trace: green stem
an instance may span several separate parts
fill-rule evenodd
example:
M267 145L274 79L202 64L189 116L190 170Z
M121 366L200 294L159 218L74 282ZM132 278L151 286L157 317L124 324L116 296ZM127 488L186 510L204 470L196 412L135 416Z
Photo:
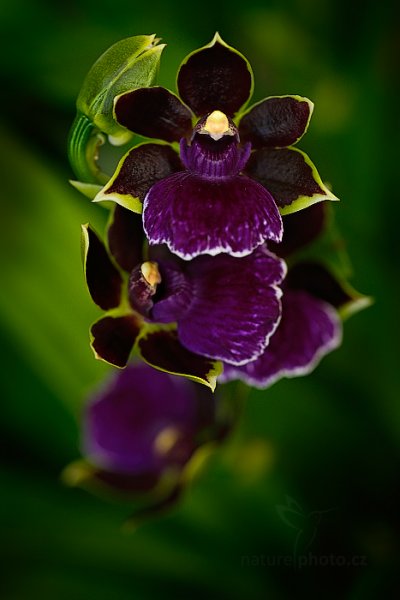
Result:
M108 181L109 177L101 171L97 164L99 146L104 143L104 136L93 124L87 116L82 113L78 112L76 116L70 131L68 143L68 157L73 170L77 178L85 183L91 183L104 184Z

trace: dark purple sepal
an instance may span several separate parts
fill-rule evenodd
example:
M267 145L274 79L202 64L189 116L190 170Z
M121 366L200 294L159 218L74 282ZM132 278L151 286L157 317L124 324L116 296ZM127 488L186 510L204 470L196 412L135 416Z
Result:
M306 98L298 96L281 96L279 97L269 97L254 105L241 117L239 125L240 138L242 142L251 142L253 148L272 147L285 147L295 144L307 130L313 109L313 103Z
M186 57L181 66L178 74L177 83L180 96L185 103L192 109L195 114L201 116L214 110L220 110L230 116L236 113L250 98L253 88L253 77L251 67L243 55L225 43L217 33L209 44L200 49L193 52Z
M341 342L341 322L337 311L329 304L320 300L301 290L291 290L285 289L282 300L282 319L265 352L256 360L238 368L227 365L224 372L223 381L234 379L241 379L250 385L259 388L267 388L281 378L305 375L311 372L325 355L339 346Z
M117 122L131 131L146 137L161 139L170 142L177 141L190 133L192 126L192 114L176 95L162 87L153 87L149 88L140 88L117 97L114 104L114 111Z
M342 317L346 317L368 306L372 303L372 299L359 293L355 290L342 278L337 277L330 269L321 263L309 260L311 261L302 261L294 265L290 270L285 283L291 290L304 290L316 297L328 303L337 309Z
M109 310L119 306L121 298L122 278L118 270L111 261L106 249L102 242L90 225L87 224L82 226L82 241L81 241L85 275L90 295L95 303L104 310Z
M168 144L144 143L133 148L121 159L112 178L95 198L94 202L112 201L136 213L141 213L143 200L148 191L154 183L165 178L171 174L183 169L179 156Z
M144 328L137 341L136 347L143 360L151 366L159 370L170 374L182 376L194 381L204 384L214 391L216 386L217 378L222 373L222 365L219 361L214 361L194 353L185 348L179 341L175 326L159 325L150 325Z
M281 291L278 287L286 273L286 264L264 248L259 248L250 255L239 259L223 254L216 257L199 257L187 264L187 276L192 286L192 301L177 319L179 339L184 346L193 352L236 365L244 364L260 355L277 327L281 316Z
M128 273L137 265L143 262L143 248L145 241L141 215L128 210L117 204L115 204L108 227L107 234L109 251L119 266Z
M106 315L92 325L90 332L91 334L91 346L94 352L96 358L104 361L120 368L124 368L127 364L131 351L140 332L142 323L140 321L138 316L131 314L117 316L112 316Z
M282 237L282 219L272 196L263 186L243 175L228 178L214 179L202 177L186 172L176 173L154 185L144 200L143 220L144 228L151 245L166 243L171 251L186 260L201 254L217 255L222 252L237 256L244 256L250 253L267 239L280 241Z
M283 216L283 238L280 243L270 242L268 244L269 249L279 256L285 258L302 249L318 238L325 228L328 219L326 202L321 202L312 205L300 211Z
M323 183L314 165L305 153L295 148L271 149L267 147L253 152L250 157L244 170L246 174L258 181L269 190L283 214L292 213L324 200L338 200Z

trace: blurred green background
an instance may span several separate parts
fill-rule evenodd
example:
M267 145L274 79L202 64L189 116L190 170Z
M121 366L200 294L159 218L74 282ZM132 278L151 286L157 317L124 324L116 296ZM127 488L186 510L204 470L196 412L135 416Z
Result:
M249 0L245 2L204 0L199 5L166 1L84 0L56 3L46 0L14 0L0 5L2 95L0 152L2 217L0 252L1 399L2 485L1 598L5 600L45 599L148 600L162 598L284 599L297 597L347 599L391 598L398 564L399 457L400 431L398 280L397 107L399 42L395 3L334 0ZM208 42L216 30L249 58L256 75L255 99L292 92L310 97L316 106L311 127L302 144L342 202L334 208L354 266L353 285L375 298L375 305L346 322L343 348L327 357L311 377L278 383L267 392L252 392L239 429L174 511L142 526L131 536L121 532L120 524L129 511L127 506L107 503L80 490L63 487L58 476L65 465L79 456L78 418L84 398L108 370L94 359L88 345L88 326L99 314L87 295L82 276L79 245L80 223L89 221L100 228L105 215L66 183L72 175L66 157L66 137L74 115L74 102L86 72L103 50L121 38L142 33L157 33L168 45L162 59L159 83L173 88L177 66L188 52ZM297 548L312 555L301 570L282 562ZM279 515L279 506L296 501L300 522L294 525Z

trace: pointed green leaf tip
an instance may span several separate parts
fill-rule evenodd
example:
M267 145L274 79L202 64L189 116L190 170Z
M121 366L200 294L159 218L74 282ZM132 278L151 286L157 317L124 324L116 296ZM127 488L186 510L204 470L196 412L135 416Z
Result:
M78 112L85 114L99 130L111 136L114 143L118 144L126 142L131 134L115 122L113 118L113 103L116 96L140 87L147 87L151 85L157 73L160 57L165 44L157 45L159 40L155 35L142 35L121 40L109 48L96 62L90 70L83 84L77 100L77 106Z

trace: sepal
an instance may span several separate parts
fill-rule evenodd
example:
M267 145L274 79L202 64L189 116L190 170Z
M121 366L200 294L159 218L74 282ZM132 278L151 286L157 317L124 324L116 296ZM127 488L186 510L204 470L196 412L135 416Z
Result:
M120 273L111 260L103 243L89 224L84 224L82 228L81 244L82 258L85 276L90 295L95 303L104 310L109 310L115 308L120 305L121 299L122 287L123 281Z
M140 317L132 312L127 312L122 309L107 313L92 325L90 331L90 345L96 358L119 368L125 368L128 362L133 347L138 337L142 324Z
M175 325L146 324L137 339L135 347L137 351L144 361L151 366L161 371L174 375L182 376L206 386L215 391L218 376L221 375L223 367L221 362L212 360L194 353L188 350L182 346L178 339Z
M291 214L314 204L325 200L338 201L337 197L331 192L323 182L315 166L306 153L292 147L286 148L263 148L252 153L245 169L245 173L260 182L272 195L280 210L281 215Z
M253 75L251 67L246 58L239 52L225 43L217 32L211 42L207 45L189 54L182 63L178 72L177 85L180 95L185 104L197 115L202 116L209 112L220 110L230 116L234 115L251 97L253 90Z
M114 202L131 211L140 214L142 210L142 203L147 193L153 184L182 168L179 158L170 145L158 143L144 143L131 148L121 159L114 174L105 186L96 195L93 202L106 203Z

